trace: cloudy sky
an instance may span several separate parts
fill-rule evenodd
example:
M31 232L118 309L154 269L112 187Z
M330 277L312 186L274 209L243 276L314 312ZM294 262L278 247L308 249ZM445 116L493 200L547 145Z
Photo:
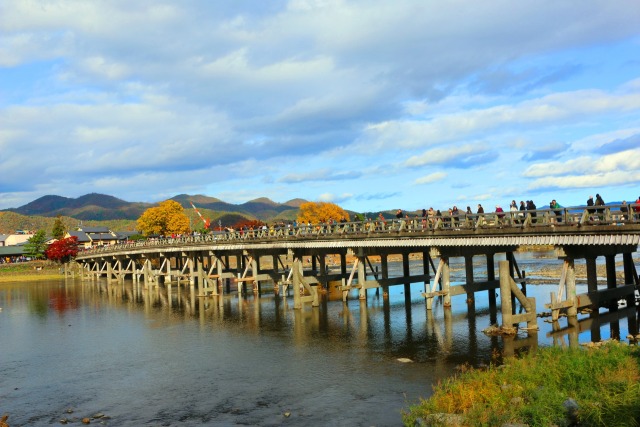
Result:
M461 207L508 205L510 201L532 199L541 207L555 197L562 206L583 205L590 194L600 193L607 202L640 197L640 7L637 0L434 1L320 0L263 1L65 0L3 0L0 4L0 209L20 206L46 194L75 197L96 191L130 201L157 202L181 193L202 194L239 204L263 196L281 203L294 198L331 201L356 211Z

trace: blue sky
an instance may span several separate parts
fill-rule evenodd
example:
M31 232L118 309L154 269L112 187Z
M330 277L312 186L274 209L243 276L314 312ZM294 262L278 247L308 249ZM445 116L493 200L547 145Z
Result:
M640 197L640 8L636 0L604 1L375 1L300 0L260 2L180 1L5 0L0 5L0 209L20 206L46 194L74 197L97 191L129 201L157 202L181 193L207 195L238 204L263 196L281 203L294 198L333 202L355 211L439 209L483 205L488 209L531 198L541 207L554 198L563 206L584 204L589 195L600 193L607 202Z

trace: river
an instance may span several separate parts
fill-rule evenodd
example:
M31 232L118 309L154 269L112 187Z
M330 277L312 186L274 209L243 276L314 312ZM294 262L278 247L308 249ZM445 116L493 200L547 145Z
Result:
M391 287L388 304L371 290L366 301L352 300L323 302L320 307L294 310L292 298L277 298L271 294L240 299L236 295L198 299L188 288L172 286L171 296L163 289L146 291L128 282L124 285L60 280L0 285L0 413L8 413L10 426L60 425L61 420L78 423L82 418L98 415L91 424L123 426L401 426L401 411L431 394L433 384L454 374L462 363L477 366L490 363L503 351L525 351L533 346L569 345L569 334L552 333L552 325L538 318L539 332L530 338L522 331L513 339L486 336L482 331L493 323L485 292L476 294L476 316L467 315L466 296L454 296L452 310L446 310L437 302L431 312L425 309L421 284L411 285L411 305L405 305L404 286ZM592 326L575 337L582 343L591 341L591 330L597 329L602 339L628 335L628 323L626 317L617 323ZM517 254L521 270L543 264L561 265L552 255L541 253ZM528 294L536 297L539 313L557 285L529 285ZM452 258L452 281L461 280L465 268L456 268ZM583 285L578 285L578 292L587 292ZM562 319L559 326L566 328L566 319Z

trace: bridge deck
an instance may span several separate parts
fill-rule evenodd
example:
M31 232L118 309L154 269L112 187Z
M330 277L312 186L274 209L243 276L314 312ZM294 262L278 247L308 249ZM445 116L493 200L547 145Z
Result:
M158 238L135 242L100 247L80 252L76 259L81 260L105 255L132 254L163 251L175 252L197 248L227 251L239 250L331 249L377 248L482 247L526 246L537 245L566 246L623 246L640 244L640 223L629 223L622 225L596 225L586 226L549 224L545 226L460 229L422 230L349 231L335 230L321 232L307 233L295 228L278 234L261 233L237 233L211 234L171 238Z

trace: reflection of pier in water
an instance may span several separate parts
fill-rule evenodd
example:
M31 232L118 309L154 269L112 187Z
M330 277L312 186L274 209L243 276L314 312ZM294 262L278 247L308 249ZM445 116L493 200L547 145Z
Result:
M144 288L142 285L127 281L123 283L100 282L98 287L82 287L85 293L96 293L110 304L141 308L147 317L165 313L170 321L198 320L202 327L223 327L229 324L240 326L245 333L262 334L266 330L288 330L293 344L305 346L319 337L337 346L352 345L373 349L386 357L407 358L421 362L429 360L437 366L441 363L461 363L482 364L497 351L507 356L539 347L539 336L535 333L478 340L478 319L497 316L490 310L479 310L472 316L465 312L455 313L439 304L429 311L420 303L405 305L383 303L382 297L344 302L330 302L324 298L317 310L291 310L291 299L270 296L237 298L223 295L205 298L198 297L195 288L177 286ZM620 321L627 321L629 331L637 332L637 309L633 307L623 310L594 314L584 318L567 317L567 326L561 326L561 320L552 322L553 331L546 334L557 345L566 345L577 346L579 334L588 333L593 341L600 341L602 325L610 325L612 337L620 334Z
M547 245L555 248L560 276L558 287L544 306L550 310L554 331L578 331L585 322L580 312L589 308L591 326L618 317L618 300L624 300L629 307L634 307L634 294L640 283L632 256L640 241L640 224L634 221L622 225L612 224L585 226L581 223L504 224L486 229L481 223L469 228L420 230L401 225L397 230L367 231L333 230L331 234L309 236L292 234L221 241L209 239L171 239L150 244L118 246L83 252L76 259L83 279L99 284L105 279L109 287L132 282L134 297L146 291L145 308L152 297L162 306L176 306L188 316L216 316L250 325L260 325L265 318L291 323L295 331L305 331L310 334L336 330L333 305L338 305L343 329L358 317L360 332L340 337L354 341L376 338L379 332L370 323L370 314L380 310L385 321L381 333L392 341L394 328L389 315L402 301L389 302L394 296L404 300L407 343L414 344L420 340L446 354L447 323L461 306L465 307L468 326L468 354L477 352L477 318L484 315L486 307L476 307L476 300L486 299L491 325L500 322L505 330L517 325L528 334L530 343L537 343L537 303L527 292L527 277L518 264L517 251L523 245ZM417 332L413 327L414 303L411 297L411 284L421 285L426 319L437 317L444 327ZM576 260L585 262L587 293L578 294L575 266ZM462 259L463 278L453 281L453 259ZM265 314L260 299L270 297L274 300L275 312ZM622 257L624 280L617 279L615 258ZM504 338L505 346L518 347L525 340ZM629 333L637 334L636 318L628 320ZM599 328L589 326L593 341L600 340ZM346 301L355 293L359 302L357 309ZM598 261L604 263L604 280L598 276ZM610 335L620 335L614 320ZM566 314L568 325L564 330L559 324ZM229 310L237 312L238 319L228 319ZM434 315L434 305L440 307L442 314ZM574 332L569 332L570 342L576 341ZM339 300L326 302L335 293ZM253 312L245 310L244 306L253 306ZM389 267L398 262L399 269ZM249 295L256 295L251 304Z

